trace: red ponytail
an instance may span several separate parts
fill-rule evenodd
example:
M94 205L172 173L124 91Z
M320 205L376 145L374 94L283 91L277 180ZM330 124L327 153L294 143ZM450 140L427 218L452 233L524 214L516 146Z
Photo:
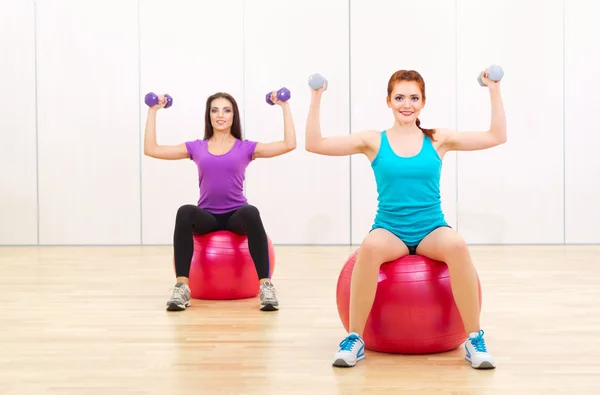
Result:
M417 127L423 131L423 133L433 141L436 141L434 137L433 139L433 134L435 133L435 129L426 129L421 127L420 125L420 121L417 117L416 123Z

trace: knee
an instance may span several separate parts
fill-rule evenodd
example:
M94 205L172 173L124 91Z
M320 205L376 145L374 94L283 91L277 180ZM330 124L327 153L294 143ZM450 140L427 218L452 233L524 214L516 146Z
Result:
M196 208L196 206L188 204L182 206L177 210L176 219L176 224L189 223L191 224L191 219L195 212Z
M380 241L374 238L367 237L361 244L359 251L360 260L361 264L366 264L370 265L379 266L384 263L384 258L385 245Z
M468 247L464 239L457 236L448 241L445 250L445 258L448 260L453 260L453 258L463 258L468 256L469 252ZM464 259L459 259L460 263L464 261Z
M257 207L248 204L244 206L243 206L238 209L239 215L243 217L247 223L256 223L260 221L260 213Z

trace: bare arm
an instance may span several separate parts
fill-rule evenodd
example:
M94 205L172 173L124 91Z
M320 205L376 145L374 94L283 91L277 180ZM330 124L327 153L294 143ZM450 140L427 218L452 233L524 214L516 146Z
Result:
M172 146L158 145L156 137L156 117L158 109L163 107L164 103L152 107L148 110L148 114L146 123L144 139L144 154L154 158L168 160L175 160L189 158L189 155L186 147L184 143L178 145Z
M267 143L257 143L254 153L254 158L269 158L278 156L290 152L296 148L296 138L295 127L290 108L288 102L278 102L276 96L272 96L272 100L277 104L281 105L283 111L284 129L284 140Z
M451 130L440 130L444 140L444 144L448 150L465 151L481 150L494 147L507 142L507 132L506 117L503 103L500 91L500 86L499 82L490 81L484 78L484 80L487 84L489 89L491 104L491 119L489 131L475 131L459 132Z
M345 156L355 154L364 153L367 147L364 132L330 137L322 137L320 125L320 103L324 87L316 91L312 91L311 101L306 124L305 141L305 147L308 152L330 156Z

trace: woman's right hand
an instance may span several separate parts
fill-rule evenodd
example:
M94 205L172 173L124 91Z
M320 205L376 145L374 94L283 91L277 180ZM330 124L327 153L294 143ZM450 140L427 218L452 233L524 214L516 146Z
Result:
M327 89L327 81L324 81L323 85L324 86L320 88L315 90L311 88L313 95L316 95L321 96L323 92Z
M167 98L166 100L165 95L158 95L158 103L155 105L150 107L150 109L157 111L159 109L161 109L165 107L167 103Z

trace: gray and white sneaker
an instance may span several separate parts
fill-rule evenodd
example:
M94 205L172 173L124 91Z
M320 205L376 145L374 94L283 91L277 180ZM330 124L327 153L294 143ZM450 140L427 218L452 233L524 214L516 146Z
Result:
M178 311L185 310L186 308L191 306L191 292L189 286L181 282L178 282L173 289L173 293L171 297L166 304L168 311Z
M278 302L275 289L273 285L270 281L265 281L260 287L260 311L274 311L279 309Z

